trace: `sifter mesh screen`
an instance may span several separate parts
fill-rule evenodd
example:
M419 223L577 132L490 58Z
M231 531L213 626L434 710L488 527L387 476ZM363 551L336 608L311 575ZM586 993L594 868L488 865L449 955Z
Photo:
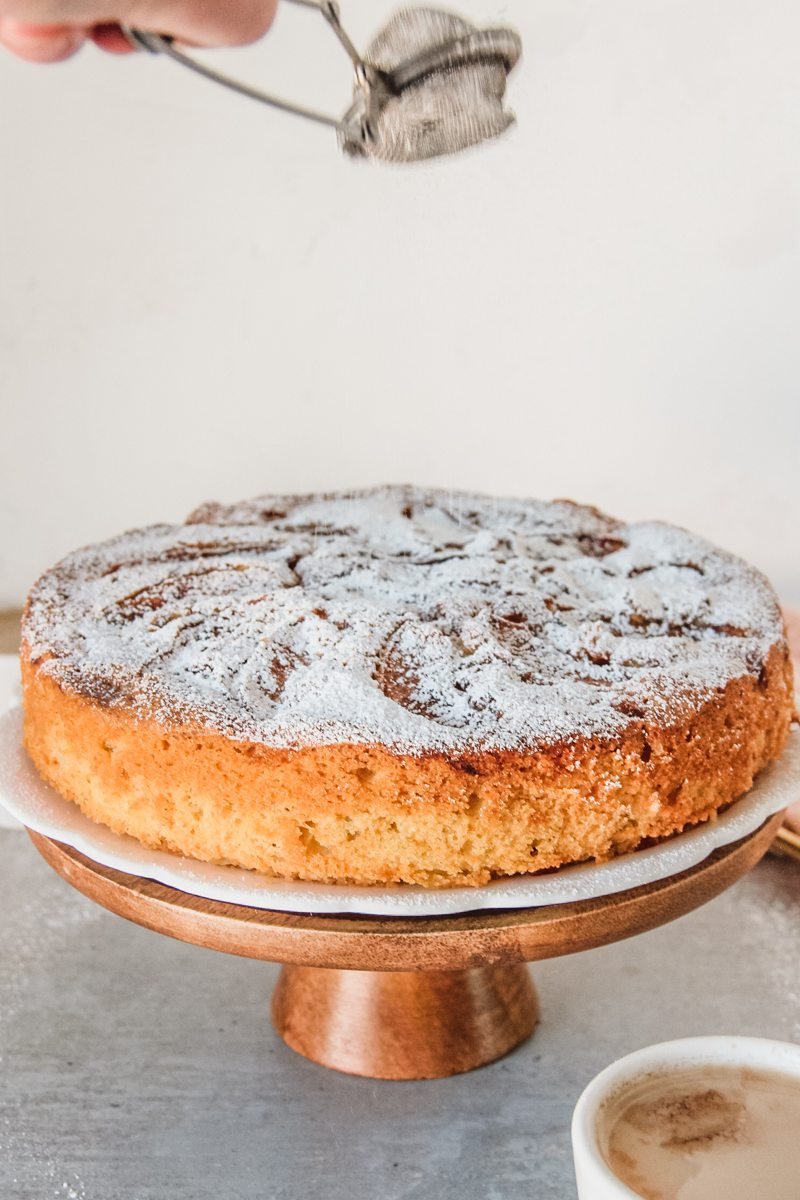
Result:
M359 94L344 123L341 141L344 151L399 163L418 161L458 152L500 135L514 122L514 116L504 106L508 72L517 60L508 58L509 31L481 31L461 17L440 10L415 8L398 11L370 44L363 58L389 84L381 91L373 124L375 136L367 143L350 133L364 109L364 100ZM411 61L439 50L436 67L407 83L403 82L404 69Z

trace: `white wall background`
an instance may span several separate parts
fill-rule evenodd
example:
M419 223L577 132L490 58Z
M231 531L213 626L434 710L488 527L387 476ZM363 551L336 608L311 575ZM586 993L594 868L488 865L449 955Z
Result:
M400 480L593 501L624 517L659 516L689 525L762 565L788 600L800 600L800 4L788 0L460 0L456 7L479 20L507 19L521 29L527 55L511 86L519 130L490 149L443 164L412 169L358 166L339 157L331 134L261 109L144 54L121 62L89 49L67 65L44 69L0 58L0 606L20 601L35 574L72 547L137 524L181 518L200 499ZM265 44L216 56L222 65L339 111L349 99L348 66L320 18L286 5ZM374 0L343 0L345 21L362 43L390 9Z

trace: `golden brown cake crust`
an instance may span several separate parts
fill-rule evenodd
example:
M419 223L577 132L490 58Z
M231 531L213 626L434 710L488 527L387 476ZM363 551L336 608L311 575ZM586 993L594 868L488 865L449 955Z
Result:
M456 499L471 526L459 536L442 494L396 489L361 497L368 510L379 497L381 531L358 515L342 524L342 498L277 497L197 514L203 524L141 531L76 554L43 577L31 595L24 628L25 745L42 776L93 819L154 847L306 881L453 886L622 853L706 819L747 791L759 770L783 751L792 714L791 666L775 598L763 578L731 556L668 526L630 527L578 506ZM394 521L414 522L415 560ZM329 515L327 543L306 526ZM339 669L345 690L326 690L326 677ZM320 721L319 695L329 703L329 721ZM441 556L446 537L458 553ZM362 694L364 711L348 710Z
M43 777L91 818L153 847L297 879L365 884L405 882L434 886L483 884L493 877L550 868L587 858L606 859L706 819L749 789L758 770L783 750L792 710L787 703L787 659L777 647L770 655L760 682L747 678L733 682L690 720L668 729L639 722L612 746L596 742L563 744L532 755L509 751L470 755L455 761L442 755L400 756L377 746L328 746L295 751L237 742L202 728L164 726L68 693L24 662L27 749Z

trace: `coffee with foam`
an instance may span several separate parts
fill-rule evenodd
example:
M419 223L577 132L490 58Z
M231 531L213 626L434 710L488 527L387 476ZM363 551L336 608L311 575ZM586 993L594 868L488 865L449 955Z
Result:
M721 1065L698 1066L650 1073L622 1088L605 1103L598 1117L598 1137L605 1159L617 1178L645 1200L799 1200L800 1184L800 1080L778 1072Z

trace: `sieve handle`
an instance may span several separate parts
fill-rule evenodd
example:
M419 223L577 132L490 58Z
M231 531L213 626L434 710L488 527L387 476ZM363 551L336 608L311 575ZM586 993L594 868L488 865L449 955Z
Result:
M343 120L279 97L231 77L206 65L176 46L172 37L121 25L121 31L134 48L156 54L163 54L202 77L249 98L277 109L339 130L343 128ZM362 85L367 76L367 67L341 24L338 4L333 0L290 0L296 5L317 10L323 15L347 53L355 69L357 81ZM365 138L371 136L371 131L365 123L363 134Z

